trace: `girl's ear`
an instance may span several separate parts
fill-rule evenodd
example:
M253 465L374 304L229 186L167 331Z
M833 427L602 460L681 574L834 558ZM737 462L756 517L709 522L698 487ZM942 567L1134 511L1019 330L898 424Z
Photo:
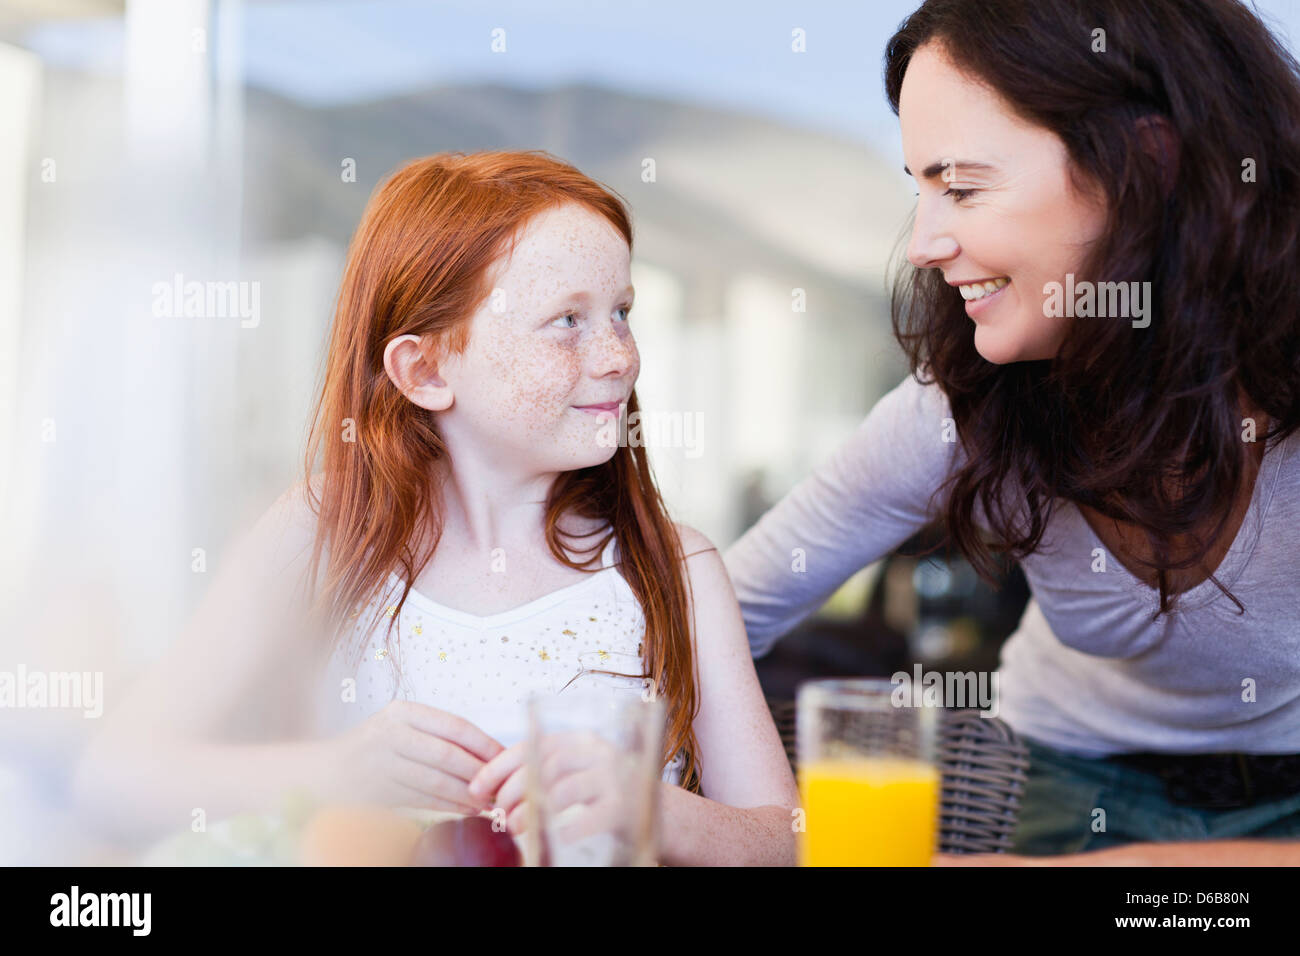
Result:
M415 404L432 411L444 411L452 406L454 397L450 384L440 376L437 367L429 360L421 349L419 336L407 334L396 337L387 343L384 354L384 368L390 379L402 394Z

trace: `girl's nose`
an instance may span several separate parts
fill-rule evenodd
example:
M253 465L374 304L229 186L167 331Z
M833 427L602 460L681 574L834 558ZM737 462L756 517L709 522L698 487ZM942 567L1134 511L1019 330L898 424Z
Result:
M635 365L638 359L635 343L629 331L620 333L611 322L607 322L595 334L589 350L589 365L594 376L603 376L613 374L620 376L627 374Z

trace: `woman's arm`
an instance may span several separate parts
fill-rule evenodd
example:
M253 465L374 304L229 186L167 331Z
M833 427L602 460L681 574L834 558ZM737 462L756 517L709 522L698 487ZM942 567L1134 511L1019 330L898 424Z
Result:
M737 594L753 657L764 656L778 639L811 614L851 575L893 551L930 520L929 500L961 455L947 400L937 385L922 386L911 374L879 400L852 436L773 508L726 552L726 565Z
M1040 857L1005 854L935 855L934 864L945 866L1273 866L1300 866L1300 839L1287 841L1242 840L1174 843L1137 843L1089 852Z
M700 707L693 725L699 749L702 797L667 783L661 785L659 828L661 862L670 865L793 865L796 858L792 811L798 806L798 793L791 769L756 676L736 599L721 558L711 542L697 531L679 526L692 596L692 615Z

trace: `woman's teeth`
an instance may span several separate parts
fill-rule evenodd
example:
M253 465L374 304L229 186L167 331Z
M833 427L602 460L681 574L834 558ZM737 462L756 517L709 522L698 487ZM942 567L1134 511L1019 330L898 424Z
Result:
M1009 283L1009 279L1005 277L1000 277L996 279L980 283L958 284L958 288L964 300L974 300L982 298L997 291Z

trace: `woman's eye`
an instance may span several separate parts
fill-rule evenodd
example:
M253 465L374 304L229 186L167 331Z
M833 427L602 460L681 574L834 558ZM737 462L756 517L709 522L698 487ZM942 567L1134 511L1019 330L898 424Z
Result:
M974 189L957 189L949 187L943 194L945 196L952 196L954 200L959 202L975 194L978 191Z
M553 327L560 323L566 323L557 327L572 328L576 327L576 316L572 313L568 313L558 318L551 323Z
M621 307L616 310L616 314L620 312L623 313L623 317L622 321L627 322L630 318L630 307Z

